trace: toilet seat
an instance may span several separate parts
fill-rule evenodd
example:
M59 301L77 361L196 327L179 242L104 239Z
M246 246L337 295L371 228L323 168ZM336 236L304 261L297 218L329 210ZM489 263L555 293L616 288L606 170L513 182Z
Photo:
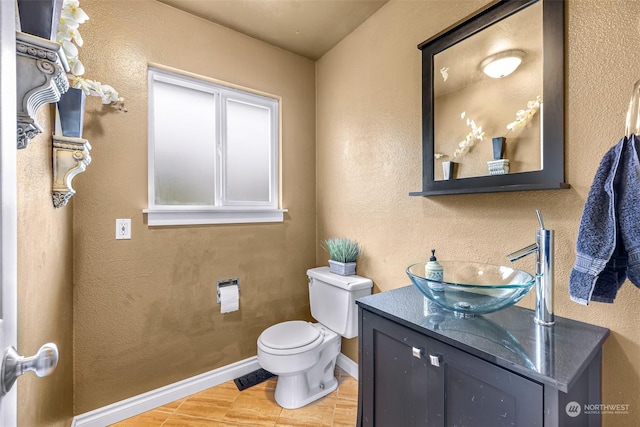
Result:
M258 340L258 344L264 352L276 355L301 353L312 350L321 344L324 338L324 333L310 323L303 321L287 321L272 326L263 331Z

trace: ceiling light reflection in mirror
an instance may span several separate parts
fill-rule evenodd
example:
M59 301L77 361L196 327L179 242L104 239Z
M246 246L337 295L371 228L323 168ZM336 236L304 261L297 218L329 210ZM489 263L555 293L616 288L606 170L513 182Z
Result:
M488 76L492 78L503 78L513 73L521 64L524 56L524 52L520 50L509 50L494 54L483 60L480 66L483 72Z
M542 166L540 104L543 85L542 77L543 73L542 6L540 1L492 25L434 56L434 163L435 180L444 180L442 161L453 161L457 163L455 178L483 176L499 173L512 173L541 170ZM492 138L505 137L506 141L503 159L508 159L506 169L498 171L487 162L495 162L492 147ZM510 63L511 70L499 68L500 63Z

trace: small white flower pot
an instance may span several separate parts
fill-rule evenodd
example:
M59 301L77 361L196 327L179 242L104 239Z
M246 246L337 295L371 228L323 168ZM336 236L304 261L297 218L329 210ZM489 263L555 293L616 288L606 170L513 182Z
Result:
M329 268L330 272L341 275L346 276L350 275L354 275L356 271L356 263L354 262L348 263L344 263L332 260L329 260Z
M501 175L509 173L509 159L499 159L501 160L488 161L487 163L489 175Z

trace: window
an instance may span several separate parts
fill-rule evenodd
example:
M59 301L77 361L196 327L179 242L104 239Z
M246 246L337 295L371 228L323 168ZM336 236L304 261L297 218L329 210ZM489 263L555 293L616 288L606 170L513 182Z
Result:
M148 71L149 99L149 207L146 211L149 225L211 224L220 223L282 222L285 210L279 209L278 181L279 135L279 99L151 67Z

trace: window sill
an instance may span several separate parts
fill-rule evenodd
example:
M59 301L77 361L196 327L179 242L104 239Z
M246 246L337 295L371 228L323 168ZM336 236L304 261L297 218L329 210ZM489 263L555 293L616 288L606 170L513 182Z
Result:
M147 216L147 226L154 226L198 225L205 224L225 224L258 223L283 222L286 209L243 209L235 208L201 209L197 208L193 209L144 209L143 211Z

